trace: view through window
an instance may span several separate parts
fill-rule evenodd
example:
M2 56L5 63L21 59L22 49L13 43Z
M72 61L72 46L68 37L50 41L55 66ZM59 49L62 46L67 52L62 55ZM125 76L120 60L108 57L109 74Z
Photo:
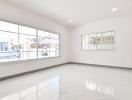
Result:
M115 31L107 31L109 32L104 32L94 33L90 34L82 35L82 49L87 50L102 50L100 49L105 50L105 49L110 50L115 49L115 39L114 34L115 36Z
M9 22L0 21L0 62L14 61L21 60L33 59L42 58L51 57L55 57L59 56L59 34L48 32L42 30L38 30L33 28L23 26L15 24L7 23Z

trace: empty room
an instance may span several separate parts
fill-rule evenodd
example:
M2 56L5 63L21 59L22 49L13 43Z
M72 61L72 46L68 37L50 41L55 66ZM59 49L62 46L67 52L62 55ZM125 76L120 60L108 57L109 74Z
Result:
M132 0L0 0L0 100L132 100Z

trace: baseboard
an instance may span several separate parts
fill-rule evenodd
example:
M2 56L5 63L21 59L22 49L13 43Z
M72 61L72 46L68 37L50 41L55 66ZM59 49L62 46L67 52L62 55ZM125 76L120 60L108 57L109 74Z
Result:
M83 63L77 62L69 62L69 64L73 64L86 65L90 66L99 67L112 68L121 69L132 70L132 68L126 67L116 66L106 65L94 64Z
M13 78L25 75L37 72L47 69L48 69L61 66L67 64L74 64L85 65L97 67L101 67L110 68L123 69L128 70L132 70L132 68L125 67L115 66L106 65L92 64L83 63L75 62L69 62L65 63L59 64L51 66L50 66L43 68L29 71L16 74L8 76L2 77L0 78L0 82L1 81Z
M34 70L24 72L16 74L11 75L9 76L1 77L0 80L1 81L13 78L25 75L37 72L47 69L48 69L61 66L67 64L69 64L69 62L65 63L59 64L56 65L50 66L47 67Z

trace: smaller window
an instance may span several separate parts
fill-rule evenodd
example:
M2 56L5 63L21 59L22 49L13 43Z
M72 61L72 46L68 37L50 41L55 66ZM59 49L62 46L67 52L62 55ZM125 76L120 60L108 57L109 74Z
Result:
M84 35L82 37L82 47L84 50L88 50L86 49L91 50L97 50L106 49L110 50L111 49L115 49L115 36L114 38L115 31L111 31L107 32L103 32L95 33Z

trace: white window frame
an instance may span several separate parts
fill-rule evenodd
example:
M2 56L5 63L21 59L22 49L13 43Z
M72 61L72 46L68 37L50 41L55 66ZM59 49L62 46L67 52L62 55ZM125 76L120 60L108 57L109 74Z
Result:
M48 32L50 35L50 33L55 34L57 34L59 38L55 40L58 40L59 42L59 46L58 50L59 48L58 52L59 52L57 56L51 56L45 57L45 56L41 58L38 58L38 48L37 47L37 51L34 53L37 53L36 56L37 54L37 57L32 59L22 59L24 60L20 59L20 58L19 56L19 60L7 61L3 61L1 62L0 60L0 64L7 63L13 63L11 62L15 63L19 62L17 63L22 62L26 62L30 60L32 61L33 60L37 60L46 59L50 59L60 57L60 33L51 32L49 31L44 31L46 30L36 28L23 25L17 24L10 22L2 20L0 20L0 21L8 23L14 24L18 26L18 33L17 32L13 32L4 30L0 30L2 32L16 33L18 34L18 39L19 41L19 34L23 34L25 33L20 33L19 30L19 26L24 26L30 28L32 28L36 30L36 35L33 36L36 36L37 40L37 45L38 43L38 32L37 34L38 30ZM30 35L29 34L29 36L30 36ZM50 38L50 37L49 36L49 38ZM49 50L49 52L50 52L50 51Z
M100 50L116 50L116 46L115 48L116 42L115 43L116 39L116 31L114 30L109 31L99 32L94 33L82 34L81 37L81 49L84 50L90 50L94 51L95 50L95 51ZM114 40L112 46L113 44L113 48L104 48L98 49L97 47L97 43L96 45L95 43L96 47L95 49L85 49L83 47L83 40L84 36L94 34L96 34L97 37L97 33L98 34L102 33L100 34L104 33L108 33L109 32L113 32L114 33L113 38L114 36Z

